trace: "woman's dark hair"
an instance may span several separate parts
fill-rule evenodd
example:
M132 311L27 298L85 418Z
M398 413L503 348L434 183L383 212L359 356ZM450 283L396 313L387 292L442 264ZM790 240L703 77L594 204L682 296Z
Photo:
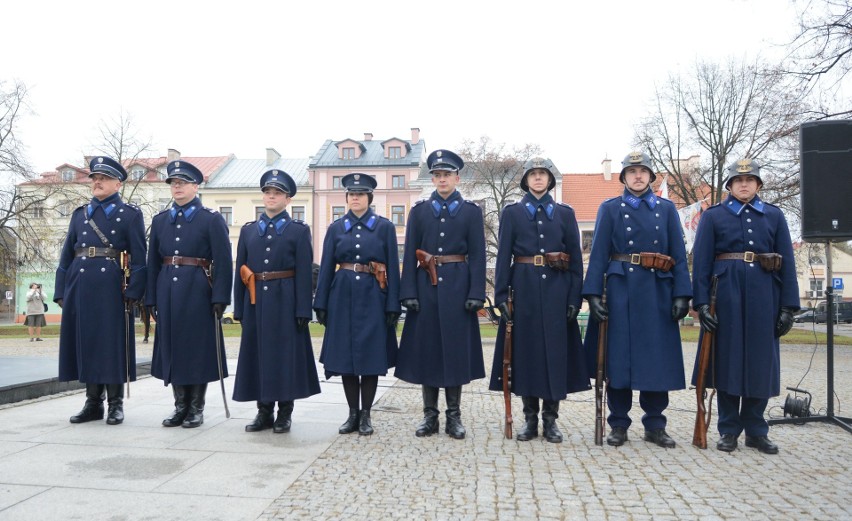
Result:
M368 205L372 205L374 195L372 192L368 192L367 194L368 198ZM346 195L346 201L348 205L348 197L351 193L355 193L353 192L347 192Z

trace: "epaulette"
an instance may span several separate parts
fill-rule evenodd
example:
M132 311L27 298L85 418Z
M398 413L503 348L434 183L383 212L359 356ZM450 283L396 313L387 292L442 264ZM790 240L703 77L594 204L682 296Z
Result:
M206 210L211 213L213 214L217 214L218 213L216 210L203 206L202 205L202 209Z
M250 221L245 223L243 226L244 227L252 225L253 225L258 221L254 220L256 221Z
M298 219L291 219L292 223L296 223L305 226L307 226L306 222L302 220Z
M479 206L476 202L468 200L463 201L472 205L473 205L478 208Z
M509 207L515 205L516 205L521 201L516 201L509 203L504 206L504 208Z
M602 204L605 203L611 202L612 201L621 199L621 196L615 196L617 197L608 198L610 199L605 199Z
M170 209L172 207L168 206L167 207L160 211L156 214L154 215L159 215L165 213L167 213Z
M558 205L569 208L573 209L570 205L564 202L557 202Z
M427 199L420 199L416 201L412 207L417 206L429 200Z

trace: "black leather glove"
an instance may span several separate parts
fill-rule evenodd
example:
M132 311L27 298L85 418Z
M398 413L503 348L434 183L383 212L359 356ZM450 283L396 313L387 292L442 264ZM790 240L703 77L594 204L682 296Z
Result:
M719 323L717 317L710 313L710 306L706 304L699 307L698 311L699 315L699 320L701 325L707 332L711 333L715 332L718 327Z
M327 322L327 311L323 309L315 309L317 320L321 325L325 326Z
M775 336L780 337L785 335L792 329L794 321L793 310L782 306L777 321L775 331Z
M213 303L212 306L213 312L216 318L217 319L221 319L225 310L226 306L226 304L222 303Z
M484 301L477 299L467 299L464 304L465 310L469 312L477 312L482 309L483 309L484 305Z
M579 308L577 306L569 305L567 309L567 311L566 316L569 323L575 321L577 318L579 312Z
M299 331L303 331L307 330L310 322L310 318L300 317L296 317L297 330Z
M689 305L690 297L676 297L673 299L672 314L672 318L674 321L678 321L684 318L688 313L689 309Z
M64 307L63 306L63 299L60 298L55 301L60 308Z
M146 306L150 317L152 317L156 318L157 316L157 309L155 305L148 305L150 306Z
M608 309L602 301L602 297L598 295L590 295L586 297L589 304L590 312L591 316L598 322L603 322L607 320L608 316Z
M395 328L399 320L400 314L399 312L386 312L386 324L388 328Z
M419 300L415 298L410 299L403 299L400 304L409 311L415 312L419 312L420 309Z
M498 309L500 310L501 314L501 318L507 322L513 320L513 314L509 311L507 302L503 302L498 305Z

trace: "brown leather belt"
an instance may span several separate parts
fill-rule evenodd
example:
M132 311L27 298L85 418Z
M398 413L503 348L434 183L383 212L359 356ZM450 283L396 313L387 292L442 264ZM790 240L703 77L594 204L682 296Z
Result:
M381 289L384 290L387 286L387 271L386 264L374 261L370 261L368 264L352 263L339 263L339 268L353 271L361 273L365 273L372 274L376 279Z
M532 264L535 266L548 266L555 269L563 271L567 271L570 258L569 254L562 252L551 252L540 255L530 256L513 256L513 263L528 264Z
M764 270L771 272L781 270L783 256L776 253L758 253L747 251L746 252L728 253L720 254L716 256L716 260L741 260L748 263L758 262Z
M184 266L197 266L206 270L210 268L212 262L203 258L176 256L168 256L163 258L163 265Z
M295 270L286 270L282 271L276 271L255 273L255 281L265 281L278 279L282 279L293 278L295 275Z
M638 265L647 269L658 269L664 272L668 272L674 265L674 258L663 254L650 252L641 252L643 253L623 254L613 254L609 257L611 261L629 262L634 265Z
M434 263L439 266L443 264L452 263L465 262L468 258L464 255L434 255L430 258L432 258Z
M113 248L97 247L83 247L75 249L75 257L84 257L93 258L97 257L114 258L118 258L120 251Z
M369 265L370 264L351 263L339 263L339 268L353 271L363 273L373 273Z
M418 268L422 269L427 272L434 287L438 284L438 278L436 266L450 263L467 262L467 256L458 254L450 255L433 255L421 249L417 249L415 253L418 264Z

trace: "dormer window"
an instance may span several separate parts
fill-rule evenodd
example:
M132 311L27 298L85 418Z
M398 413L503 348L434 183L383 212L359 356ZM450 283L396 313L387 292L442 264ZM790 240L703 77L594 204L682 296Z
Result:
M355 159L355 151L354 147L344 147L342 150L342 157L344 160L348 160Z
M388 147L388 158L391 159L397 159L401 158L401 147L397 146L390 146L392 147Z
M143 179L146 173L145 169L142 167L134 167L131 171L131 177L134 181L138 181Z
M69 182L73 181L75 177L74 170L70 169L66 169L61 172L62 180L64 182Z

